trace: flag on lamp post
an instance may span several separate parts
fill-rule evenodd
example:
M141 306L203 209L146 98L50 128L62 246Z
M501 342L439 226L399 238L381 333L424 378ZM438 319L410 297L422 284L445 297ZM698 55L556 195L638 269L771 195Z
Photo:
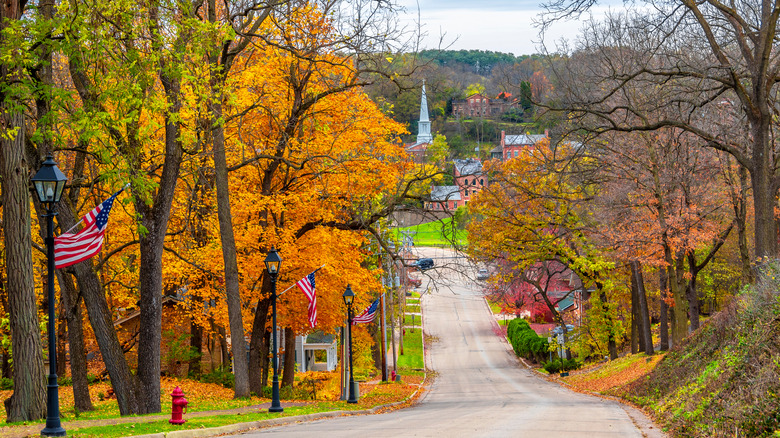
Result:
M315 327L317 318L317 305L315 283L315 271L304 277L295 284L299 287L309 301L308 312L308 317L309 323L312 328Z
M375 319L379 305L380 300L378 297L374 302L359 315L353 317L353 325L360 323L370 323Z
M60 269L88 259L99 253L102 247L109 216L114 200L125 189L122 188L80 219L85 225L83 229L75 233L67 232L54 238L55 268Z

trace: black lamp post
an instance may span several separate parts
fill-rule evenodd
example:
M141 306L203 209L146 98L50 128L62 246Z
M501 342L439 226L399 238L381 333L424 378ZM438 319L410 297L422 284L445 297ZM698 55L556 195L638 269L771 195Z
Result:
M348 285L343 295L343 299L348 309L348 335L349 349L348 347L349 355L349 368L350 376L349 378L348 403L357 403L354 388L354 378L352 346L352 305L355 295L352 290L350 285Z
M50 370L48 377L47 392L47 412L46 427L41 430L41 435L55 437L66 436L66 431L61 426L59 411L58 386L56 370L55 314L54 269L55 271L54 254L53 219L56 214L53 210L55 204L60 200L67 177L58 169L51 155L48 155L41 168L32 179L39 200L46 209L47 231L45 242L47 249L47 266L48 274L47 278L48 300L48 351Z
M273 246L264 261L267 271L270 276L272 287L272 294L271 298L272 306L272 313L273 365L272 400L269 412L284 412L280 404L279 395L278 364L277 353L278 349L277 342L277 316L276 303L277 299L276 286L276 282L282 260Z

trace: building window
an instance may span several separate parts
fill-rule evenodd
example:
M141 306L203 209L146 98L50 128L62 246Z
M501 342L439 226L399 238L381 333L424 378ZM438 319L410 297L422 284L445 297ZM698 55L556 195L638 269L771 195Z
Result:
M484 184L483 179L480 179L480 185L483 186L484 186Z
M520 151L516 150L514 152L514 157L516 158L518 156L518 152Z
M465 179L464 181L464 185L468 185L468 179Z
M465 197L468 197L469 196L469 192L470 191L466 190L464 192Z

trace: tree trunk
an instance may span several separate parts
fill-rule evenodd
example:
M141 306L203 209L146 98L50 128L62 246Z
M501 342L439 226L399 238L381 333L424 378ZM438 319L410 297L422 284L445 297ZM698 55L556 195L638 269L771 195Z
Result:
M141 405L142 413L154 413L161 412L160 391L161 358L160 354L162 322L162 281L163 275L162 266L165 238L183 154L179 116L182 107L180 78L169 71L170 66L161 68L159 76L169 104L168 112L164 115L165 127L165 158L157 190L153 203L149 205L139 197L135 197L135 207L147 232L140 237L140 266L138 283L140 295L140 322L138 352L138 373Z
M262 385L264 388L268 386L268 381L271 370L271 331L267 330L263 337L263 341L261 353L261 358L263 358L261 370Z
M776 189L773 183L774 164L770 145L770 134L772 117L767 100L766 91L770 87L762 87L756 84L753 88L756 92L755 101L751 103L761 110L757 113L745 112L750 123L753 140L753 145L751 177L754 206L755 227L755 254L757 258L773 258L777 256L777 237L775 225Z
M645 288L641 265L637 260L631 261L632 275L637 286L637 302L639 323L638 328L641 350L651 356L654 352L654 348L652 340L652 333L647 300L647 296Z
M284 358L281 387L288 387L292 388L294 383L295 367L295 333L291 327L285 327L284 331L285 335L284 344Z
M696 267L695 254L691 252L687 255L689 267L690 277L686 289L686 295L688 303L688 315L690 322L690 330L694 331L698 329L700 325L700 309L698 293L696 285L697 275L698 272Z
M663 245L665 257L667 264L667 271L668 275L667 280L673 301L673 305L671 313L671 337L673 345L678 345L687 335L687 301L685 298L685 280L682 278L684 273L682 256L673 257L671 249L667 242L667 237L665 232Z
M739 247L743 284L748 284L752 283L754 279L749 248L747 242L747 228L746 224L747 218L747 198L749 191L749 187L747 181L747 171L744 166L739 165L740 192L738 198L733 201L734 205L736 222L738 233L738 245Z
M249 397L250 391L246 353L246 345L242 314L235 240L233 232L232 218L229 193L229 186L223 127L221 123L222 115L222 105L217 101L211 105L212 117L213 150L215 171L215 179L217 195L217 208L224 267L226 298L231 336L231 347L233 352L234 374L235 379L234 398Z
M83 318L78 293L72 277L58 270L58 279L61 286L61 297L64 315L68 328L68 333L72 387L74 396L74 406L79 412L92 411L94 407L90 398L87 373L87 360L83 337Z
M668 293L668 277L666 268L659 268L659 288L660 298L659 321L659 332L660 344L659 349L662 351L669 351L669 335L668 312L668 306L666 300Z
M267 369L263 365L268 362L268 349L265 343L266 324L268 319L268 311L270 304L270 298L259 299L255 312L250 341L250 356L248 368L250 391L262 397L264 384L263 373L265 369L267 377ZM270 282L267 275L263 275L263 291L267 290L266 285L270 288Z
M641 318L639 313L637 283L637 279L635 273L635 268L634 261L630 261L631 273L631 323L630 348L631 354L637 354L642 348L641 342L642 342L640 334L641 332L640 326L641 322Z
M202 338L203 332L202 327L193 320L192 319L190 326L190 350L198 354L193 354L188 363L188 377L198 379L202 374L202 369L201 365L202 357Z
M3 225L6 260L6 273L8 292L8 313L13 351L14 383L14 394L5 401L8 422L40 420L46 416L44 370L33 274L29 186L30 169L24 155L24 115L15 107L18 103L8 96L2 96L4 100L2 115L5 135L0 141L0 180L2 184L0 192L3 209ZM18 19L17 13L21 14L21 7L17 1L4 3L3 15L4 19ZM2 65L2 78L12 78L15 74ZM18 11L8 10L17 7Z
M212 320L212 328L215 328L218 335L218 339L221 355L222 364L221 368L224 370L231 370L231 363L230 354L228 350L226 338L227 338L226 330L223 326L214 324Z

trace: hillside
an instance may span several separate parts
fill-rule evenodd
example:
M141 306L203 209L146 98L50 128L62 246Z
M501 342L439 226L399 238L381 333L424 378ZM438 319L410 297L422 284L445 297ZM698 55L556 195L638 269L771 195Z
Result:
M740 436L753 437L777 436L780 429L780 316L779 286L774 274L767 276L762 285L746 291L735 299L726 309L715 316L703 327L670 352L646 378L637 380L623 396L647 408L663 423L674 436L689 437Z

